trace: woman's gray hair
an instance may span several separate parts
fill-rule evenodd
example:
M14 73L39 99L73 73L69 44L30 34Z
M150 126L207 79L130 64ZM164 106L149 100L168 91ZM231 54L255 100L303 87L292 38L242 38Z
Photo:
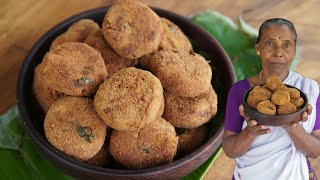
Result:
M270 27L270 26L277 25L284 26L288 27L293 34L294 34L295 42L296 44L297 40L297 35L294 25L289 21L285 19L281 18L272 18L267 20L260 26L259 31L258 37L256 41L256 45L257 44L260 42L262 34L263 34L264 30Z

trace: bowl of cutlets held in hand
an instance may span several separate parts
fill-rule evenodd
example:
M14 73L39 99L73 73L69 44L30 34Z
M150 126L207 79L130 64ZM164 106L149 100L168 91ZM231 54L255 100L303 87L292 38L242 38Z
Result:
M251 88L244 94L243 99L243 103L246 114L252 119L256 120L258 124L268 125L273 126L279 126L296 122L300 121L302 118L302 113L306 111L307 109L308 100L306 96L302 91L295 87L290 85L284 84L279 78L275 77L271 77L266 80L266 84L262 85L255 86Z
M227 92L234 82L234 74L230 61L221 46L206 32L185 18L171 12L156 8L151 8L137 1L125 1L107 7L96 9L75 15L54 27L41 38L30 51L22 66L17 86L17 102L24 126L33 141L43 155L58 167L74 177L100 179L109 178L158 179L175 179L188 174L200 166L216 151L220 144L223 130L221 118L217 118L217 114L223 114L225 104L223 92ZM199 54L200 51L206 54L206 58Z

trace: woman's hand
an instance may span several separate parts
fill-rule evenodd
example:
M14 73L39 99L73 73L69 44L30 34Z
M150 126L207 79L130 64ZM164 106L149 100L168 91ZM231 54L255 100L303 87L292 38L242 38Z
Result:
M307 107L307 111L303 112L302 115L300 122L306 122L308 119L308 114L309 116L312 112L313 108L311 104L308 104ZM293 122L293 123L281 126L286 129L286 130L296 128L298 124L298 122Z
M264 125L258 125L256 120L251 119L251 118L244 113L244 109L243 105L239 105L239 111L240 115L244 118L247 123L247 125L240 133L236 133L231 131L225 130L223 136L222 142L222 146L226 155L231 158L234 158L239 157L246 153L250 148L252 144L257 136L267 134L271 132L271 130Z
M244 118L247 123L247 127L244 129L247 130L250 134L251 135L256 136L271 133L271 129L266 127L265 125L257 124L257 121L252 119L248 116L245 114L244 110L244 106L242 105L240 105L239 108L240 115Z

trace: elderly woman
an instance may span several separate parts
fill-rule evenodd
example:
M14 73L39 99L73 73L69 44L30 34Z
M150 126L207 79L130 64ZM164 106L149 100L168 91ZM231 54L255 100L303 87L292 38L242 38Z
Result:
M276 18L267 20L261 25L256 43L256 54L261 57L262 65L262 71L257 75L244 80L239 81L233 85L229 92L228 97L225 124L225 128L222 145L226 155L231 158L235 158L236 162L233 179L253 179L257 180L270 179L300 180L312 179L316 179L315 174L310 165L308 158L317 158L320 154L320 110L319 87L316 81L304 77L297 73L288 69L294 57L296 50L297 35L293 24L285 19ZM257 85L264 84L267 78L277 76L286 84L294 86L306 93L309 101L307 112L304 112L299 123L294 123L279 127L270 127L259 124L244 113L244 109L241 104L243 94L251 87Z

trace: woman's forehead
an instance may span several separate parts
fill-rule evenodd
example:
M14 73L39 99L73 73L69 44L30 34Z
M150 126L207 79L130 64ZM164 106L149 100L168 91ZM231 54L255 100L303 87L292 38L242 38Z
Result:
M285 40L289 40L294 41L295 39L294 33L286 26L282 25L272 25L265 29L264 30L262 34L262 39L274 39Z

